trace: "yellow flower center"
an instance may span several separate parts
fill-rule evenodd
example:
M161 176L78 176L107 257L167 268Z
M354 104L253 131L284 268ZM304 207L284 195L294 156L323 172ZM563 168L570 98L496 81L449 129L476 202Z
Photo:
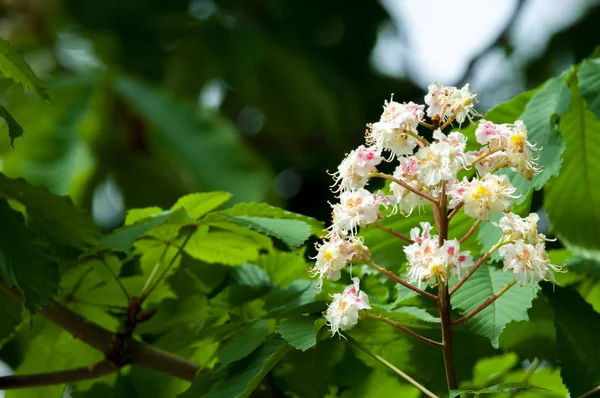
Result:
M471 197L475 200L480 200L486 196L488 192L484 186L479 186L471 193Z

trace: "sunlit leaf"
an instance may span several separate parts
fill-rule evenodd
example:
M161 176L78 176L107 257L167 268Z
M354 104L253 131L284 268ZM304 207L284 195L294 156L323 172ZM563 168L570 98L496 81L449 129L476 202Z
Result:
M528 320L528 311L536 294L534 288L529 285L521 286L515 285L506 292L502 296L472 318L467 320L467 324L477 333L489 338L493 346L497 348L499 343L499 338L508 323L514 321ZM514 280L515 276L509 272L505 272L490 265L483 264L452 297L451 302L452 306L457 309L464 315L475 309L489 297L498 292L508 283Z
M42 82L34 73L31 68L12 46L7 40L0 38L0 73L38 94L43 99L49 101L48 91Z

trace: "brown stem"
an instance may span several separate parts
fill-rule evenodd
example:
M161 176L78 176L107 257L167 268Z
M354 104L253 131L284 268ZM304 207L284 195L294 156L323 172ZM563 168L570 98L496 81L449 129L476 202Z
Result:
M456 113L454 113L445 123L440 126L440 129L443 130L447 127L453 122L456 117Z
M458 212L464 205L464 202L461 201L450 213L447 217L448 221L450 221Z
M500 297L513 286L517 280L510 282L503 286L501 290L489 297L480 305L472 311L464 316L453 322L453 325L457 325L464 322L469 319L473 317L483 310L498 299Z
M383 231L400 239L410 244L413 244L414 242L413 240L406 236L390 228L389 228L377 223L376 223L372 226Z
M454 357L453 336L451 315L450 296L447 284L440 278L438 278L438 306L440 314L442 341L442 348L448 387L450 391L458 388L456 370ZM447 212L446 205L446 185L443 181L438 204L438 206L433 206L434 213L437 213L436 222L439 238L439 246L441 247L448 238L448 228L449 222L446 216Z
M586 398L590 397L599 392L600 392L600 386L598 386L578 397L579 398Z
M390 180L400 185L406 189L434 203L438 203L436 199L430 195L424 192L418 190L405 182L390 175L383 173L371 173L368 177L378 177Z
M425 343L438 347L442 347L442 343L432 340L421 335L400 324L397 322L393 321L388 318L381 315L375 315L366 313L361 316L365 319L369 319L381 321L414 338Z
M59 303L45 307L39 313L84 343L100 351L117 366L122 366L128 363L132 363L164 373L184 380L191 381L200 368L198 364L147 344L128 336L119 335L108 330L71 311ZM0 287L22 299L21 294L15 289L9 288L0 281Z
M461 243L461 244L467 240L475 231L480 224L481 222L481 220L477 220L470 228L467 232L463 237L459 239L459 243Z
M477 261L470 270L468 274L459 281L450 291L450 295L453 295L478 269L493 253L496 250L500 247L511 242L499 242L496 244Z
M442 336L442 348L448 387L449 390L453 390L458 388L454 356L453 342L453 338L450 303L450 297L446 283L440 282L439 287L439 298L438 305L440 313Z
M379 266L373 262L369 260L366 264L377 270L379 272L388 277L396 282L417 293L425 297L435 300L437 300L437 296L434 295L414 286L402 279L398 276L392 272L384 268Z
M89 366L60 371L37 374L25 375L15 375L0 377L0 390L16 389L21 388L38 387L70 383L97 378L110 374L117 371L120 367L108 360L104 360Z
M432 129L433 127L434 126L428 123L423 121L419 121L419 124L429 129Z

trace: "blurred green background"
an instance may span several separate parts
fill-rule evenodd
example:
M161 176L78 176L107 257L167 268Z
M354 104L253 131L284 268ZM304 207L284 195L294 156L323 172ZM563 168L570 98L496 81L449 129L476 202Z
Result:
M597 1L526 0L478 1L415 1L231 0L4 0L0 7L0 36L11 41L48 85L52 103L47 103L6 80L0 80L1 101L25 129L25 136L11 148L3 121L0 134L0 163L3 174L21 176L56 193L72 195L77 204L91 211L96 221L107 231L121 224L127 207L168 206L186 192L216 190L233 191L235 201L265 201L325 220L333 197L327 188L332 182L325 170L334 170L344 155L362 142L366 123L378 119L384 99L394 93L399 101L422 101L428 83L435 80L451 86L470 82L473 91L479 93L481 111L536 85L591 53L597 42L597 23L600 13Z

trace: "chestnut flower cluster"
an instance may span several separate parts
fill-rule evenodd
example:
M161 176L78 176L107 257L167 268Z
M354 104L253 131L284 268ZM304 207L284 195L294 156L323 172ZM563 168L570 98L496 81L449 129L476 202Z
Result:
M321 288L324 278L338 280L344 267L352 263L363 263L381 271L371 260L369 249L358 235L358 227L379 226L378 222L387 216L398 212L408 216L416 208L431 205L437 218L450 219L459 209L474 219L474 229L495 214L506 213L498 225L503 231L502 241L495 247L504 261L504 270L513 272L520 285L553 279L552 271L559 268L551 264L545 250L545 237L537 232L537 214L522 218L510 212L511 200L519 196L506 175L494 173L507 167L530 180L542 170L535 162L538 148L527 140L527 129L520 119L511 124L497 124L480 119L474 137L481 146L477 151L467 151L467 137L459 132L443 133L455 121L460 124L479 116L474 107L476 94L471 93L468 84L459 89L434 83L429 86L424 105L391 101L385 101L380 121L367 125L365 144L348 153L334 174L333 191L338 194L339 202L332 204L332 223L321 243L317 244L316 262L310 273L317 278L317 287ZM387 231L409 243L404 249L408 263L407 283L427 286L446 285L451 277L465 278L476 266L469 251L461 250L460 240L433 235L433 226L425 222L418 228L412 228L409 238L394 231ZM371 308L366 294L359 291L359 279L353 278L353 284L335 296L325 315L333 334L353 327L358 321L359 311ZM371 177L390 180L389 195L381 191L373 192L366 189ZM377 168L384 161L398 163L392 175L380 173ZM418 129L420 125L433 130L431 143L421 135ZM458 179L459 173L466 170L475 171L474 177Z

